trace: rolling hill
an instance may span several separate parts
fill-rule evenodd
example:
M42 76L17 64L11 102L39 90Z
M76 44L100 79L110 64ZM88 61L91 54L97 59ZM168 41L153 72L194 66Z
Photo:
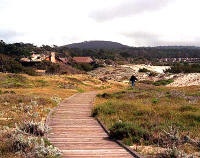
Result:
M129 48L129 46L121 44L116 42L106 41L84 41L86 42L76 43L75 43L63 46L64 47L73 48L88 49L114 49L125 48Z

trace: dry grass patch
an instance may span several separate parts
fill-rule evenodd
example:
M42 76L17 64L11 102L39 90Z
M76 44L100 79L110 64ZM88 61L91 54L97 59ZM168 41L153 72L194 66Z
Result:
M169 127L172 126L178 129L178 137L180 138L180 142L177 146L179 150L189 154L200 151L200 146L182 142L182 138L189 133L189 137L197 141L200 137L200 132L196 132L200 130L200 99L197 93L200 87L190 88L182 88L156 87L149 85L139 84L133 89L131 88L113 92L110 93L106 92L99 94L96 101L96 105L93 110L93 116L100 118L111 132L111 136L117 139L123 140L123 142L129 145L135 144L142 145L154 145L159 146L163 148L168 148L170 143L173 144L169 137L162 131L169 131ZM188 94L192 94L192 97Z
M95 90L102 86L102 82L86 75L55 75L35 76L31 76L20 74L0 74L0 115L0 141L5 143L1 143L0 148L0 156L5 158L10 157L27 157L26 153L36 155L38 151L43 150L47 152L55 150L48 145L42 145L41 149L37 147L37 143L41 144L41 139L37 138L36 142L30 146L27 145L27 140L32 137L33 133L37 133L38 128L36 128L32 134L31 130L37 126L34 124L43 123L44 125L47 116L51 109L58 105L63 99L68 97L76 93L81 92ZM19 144L18 143L19 150L15 149L16 142L21 143L12 137L15 133L17 138L19 138L22 144ZM16 132L15 124L18 124L20 128L23 132L21 133ZM43 136L41 135L34 135L34 137ZM33 122L34 123L26 124L28 122ZM48 155L46 156L43 155L43 157L48 157ZM109 84L105 84L106 87Z

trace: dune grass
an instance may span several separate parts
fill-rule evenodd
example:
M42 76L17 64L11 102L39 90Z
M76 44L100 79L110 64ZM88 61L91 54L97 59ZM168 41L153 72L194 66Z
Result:
M140 84L135 88L126 88L119 91L114 92L110 93L103 93L99 94L96 100L96 104L93 110L92 115L98 118L103 121L107 128L110 129L111 135L114 138L122 140L125 144L130 145L134 144L143 145L154 145L163 147L167 148L169 141L169 139L163 131L169 131L169 127L172 126L178 129L180 137L185 135L189 132L190 137L196 140L200 138L200 132L196 132L200 130L200 99L199 95L200 87L195 86L193 87L178 88L160 87L155 86L151 85ZM200 151L200 149L191 145L180 145L180 149L185 151L187 153L191 153Z
M0 158L24 157L23 156L14 152L9 149L10 143L12 132L15 128L15 124L22 124L23 126L24 121L32 121L40 123L45 123L46 118L49 113L51 109L58 105L63 99L68 97L76 93L84 92L88 91L97 90L102 87L102 82L96 79L90 77L86 75L53 75L35 76L31 76L20 74L7 74L1 73L0 76L0 142L5 142L0 144ZM112 87L110 87L110 83L105 83L103 86L105 86L104 90L109 88L112 89Z

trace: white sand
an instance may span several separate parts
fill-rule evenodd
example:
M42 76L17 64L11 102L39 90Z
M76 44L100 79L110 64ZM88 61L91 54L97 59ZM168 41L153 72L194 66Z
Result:
M145 68L151 71L159 73L165 73L163 72L171 67L169 66L156 66L146 65L140 64L142 65L122 65L122 67L128 67L138 72L139 69Z

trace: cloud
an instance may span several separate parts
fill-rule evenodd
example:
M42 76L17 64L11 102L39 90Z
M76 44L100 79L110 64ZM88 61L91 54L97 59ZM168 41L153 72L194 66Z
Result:
M16 39L15 38L22 35L22 33L17 33L16 31L8 30L0 30L0 40L8 41L12 41L12 39Z
M120 34L128 38L129 38L138 46L171 46L200 46L200 37L190 38L191 39L183 38L187 40L178 40L166 39L164 35L152 33L139 31L137 32L126 33L122 33Z
M124 36L133 40L135 44L140 46L145 45L150 46L154 46L158 44L158 46L161 42L160 37L161 39L161 36L157 34L145 32L139 31L138 32L122 33L120 33Z
M109 8L105 8L95 11L91 12L89 15L89 17L99 22L102 22L122 17L131 16L139 14L146 12L150 12L162 9L162 8L166 7L167 4L176 0L124 0L121 3L115 6Z
M9 3L5 0L0 0L0 9L3 9L7 7Z

